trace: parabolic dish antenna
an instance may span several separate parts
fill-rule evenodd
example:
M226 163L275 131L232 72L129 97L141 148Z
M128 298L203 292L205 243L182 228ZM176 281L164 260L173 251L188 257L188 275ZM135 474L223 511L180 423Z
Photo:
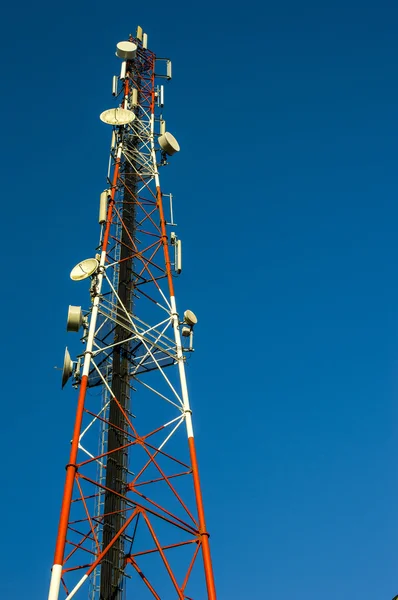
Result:
M166 154L171 155L175 154L175 153L180 151L180 147L178 142L172 134L168 132L166 132L160 136L158 140L161 148Z
M131 60L135 58L137 49L137 45L129 41L122 41L117 44L116 49L116 55L120 58L124 60Z
M68 311L67 324L67 332L78 332L83 322L83 315L81 307L77 306L69 305Z
M93 258L89 258L82 261L75 266L72 270L70 274L70 278L74 281L78 281L83 280L89 277L98 269L99 263L97 259Z
M190 310L186 310L184 313L184 320L188 325L193 326L198 322L196 315Z
M71 376L72 375L73 367L73 363L72 361L67 346L65 350L65 351L63 367L62 374L62 388L63 388Z
M114 125L124 125L132 122L135 118L135 114L130 110L118 107L109 109L101 113L100 118L101 121L107 124Z

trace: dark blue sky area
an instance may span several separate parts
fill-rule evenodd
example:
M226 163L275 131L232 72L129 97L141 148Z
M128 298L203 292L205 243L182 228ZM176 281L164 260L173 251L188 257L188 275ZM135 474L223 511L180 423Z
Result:
M398 301L397 264L398 190L397 169L398 111L398 4L392 1L278 2L124 3L72 2L7 3L1 43L3 56L2 185L3 318L2 483L1 503L2 527L0 597L15 600L46 599L76 397L71 388L61 393L59 373L52 368L62 363L67 304L88 304L87 289L73 287L68 272L78 260L92 255L98 240L98 195L105 185L110 133L97 116L112 105L111 76L117 72L114 45L141 24L148 33L150 49L173 60L173 80L166 90L165 119L183 148L163 177L164 190L174 194L176 218L184 245L184 273L177 283L177 302L197 312L196 351L188 370L201 472L220 600L390 600L398 592L397 563Z

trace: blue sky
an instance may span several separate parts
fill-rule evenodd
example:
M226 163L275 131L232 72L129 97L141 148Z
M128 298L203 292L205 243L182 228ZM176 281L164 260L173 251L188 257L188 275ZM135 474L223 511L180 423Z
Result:
M17 600L46 598L75 403L73 390L61 392L56 365L62 362L67 304L87 303L86 289L74 287L69 278L70 267L96 247L98 194L104 188L110 134L97 115L112 104L109 85L116 68L114 45L141 24L149 35L149 45L157 54L173 58L173 81L166 89L167 123L183 147L163 181L175 197L176 218L184 245L184 272L177 286L178 303L197 312L196 349L188 373L218 593L221 599L314 600L390 600L398 591L396 545L398 390L397 178L398 102L397 58L398 7L393 1L361 2L228 2L123 4L73 1L10 4L4 9L6 25L1 38L3 56L2 195L3 302L2 525L0 596Z

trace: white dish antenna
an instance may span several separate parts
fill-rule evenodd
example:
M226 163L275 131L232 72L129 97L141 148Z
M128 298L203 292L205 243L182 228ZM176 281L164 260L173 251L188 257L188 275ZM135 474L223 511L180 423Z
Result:
M73 363L72 361L67 346L65 350L65 351L63 367L62 374L62 387L63 389L65 385L71 376L73 371Z
M82 310L80 306L75 306L69 305L68 311L67 324L67 332L78 332L81 327L83 323L83 315Z
M116 55L123 60L131 60L135 58L137 49L137 45L132 42L126 41L121 41L116 46Z
M103 111L100 116L100 120L106 124L115 125L124 125L132 122L135 118L135 114L130 110L118 107L119 108L114 108Z
M72 270L70 274L70 278L74 281L78 281L83 280L89 277L98 269L99 263L97 259L93 258L89 258L82 261L77 264Z
M161 149L169 155L172 155L180 151L180 147L177 141L173 135L169 132L165 132L158 139Z
M196 315L190 310L186 310L184 313L184 322L191 326L194 326L198 321Z

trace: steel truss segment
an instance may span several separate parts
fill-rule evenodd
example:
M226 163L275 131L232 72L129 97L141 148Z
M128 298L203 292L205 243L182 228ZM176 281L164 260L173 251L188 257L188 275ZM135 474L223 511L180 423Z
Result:
M80 442L79 445L79 449L92 459L94 461L95 461L102 466L105 467L104 463L97 459L100 457L95 457L94 455L84 448L82 444ZM90 461L85 461L88 462L92 462Z
M155 55L143 47L140 40L131 38L137 45L137 57L126 62L126 77L122 83L121 107L134 111L135 119L128 125L114 127L108 170L108 204L106 222L100 229L100 267L91 279L89 323L85 336L86 349L82 356L83 366L80 381L76 419L67 474L49 596L49 600L58 600L63 587L65 600L87 597L88 586L90 600L126 600L130 588L134 597L201 599L216 600L193 436L192 418L185 375L185 355L180 330L181 324L176 305L168 233L159 176L159 166L167 162L159 147L155 126L162 118L156 104ZM200 574L207 587L189 588L194 574L197 582ZM200 554L203 559L203 568L197 560ZM133 105L134 93L138 103Z
M109 401L107 401L102 407L99 412L92 420L87 426L81 433L79 437L79 443L86 433L94 424L97 418L98 417L103 413L105 412L109 405Z
M164 368L158 362L153 353L146 342L143 339L142 342L146 350L146 354L142 357L138 364L130 372L130 377L136 379L136 373L139 372L139 368L147 357L150 356L158 369L164 380L167 384L169 388L173 393L180 405L183 406L183 402L180 396L175 389L170 380L164 372ZM95 361L91 359L92 364L103 384L107 389L111 396L111 397L115 399L115 397L111 389L107 380L99 368ZM163 394L158 393L157 395L164 398ZM152 389L149 385L146 389Z
M169 398L164 395L157 390L147 384L143 381L137 376L135 378L135 382L139 383L158 396L176 407L181 410L183 406L182 403L181 399L179 399L180 404L179 405L175 403Z
M154 517L158 518L163 521L178 528L186 533L199 535L200 532L188 523L174 514L158 503L152 500L148 499L145 495L140 493L135 490L136 495L138 495L140 502L135 499L130 498L125 495L117 494L112 490L104 486L100 486L97 482L80 474L81 479L88 483L98 487L104 491L110 491L124 500L126 505L129 505L130 509L139 508L146 511ZM113 513L104 513L104 517ZM84 537L87 538L88 534Z
M105 317L124 327L129 331L133 331L139 336L144 336L152 331L156 331L158 327L166 323L170 324L171 314L168 319L163 319L159 322L153 325L149 325L137 317L132 315L120 301L119 306L119 314L115 315L116 309L116 305L109 303L106 301L100 304L99 311ZM119 320L123 318L120 314L120 310L123 312L126 318L124 321ZM112 283L108 280L112 291L115 291ZM169 343L175 343L171 338L167 338ZM118 298L116 291L114 293L116 298ZM137 329L141 325L142 330Z
M107 274L104 274L105 278L109 285L111 291L114 296L114 297L124 312L125 311L129 315L129 319L132 323L132 317L130 312L126 310L126 308L121 301L119 296L113 284ZM165 295L160 288L158 284L156 284L156 287L160 293L166 305L168 306L169 310L171 310L171 305L169 301L167 299ZM155 280L151 274L147 266L146 267L146 268L149 272L153 281L155 281Z
M95 461L102 465L103 464L99 459L106 457L121 449L130 447L140 441L141 445L145 445L155 450L155 455L161 452L162 455L175 460L170 456L161 451L170 438L176 431L183 421L185 415L181 415L162 425L155 430L139 438L134 433L126 432L126 436L134 440L120 447L96 456L93 455L84 449L80 443L79 448L91 458L89 459L78 463L77 466L80 470L83 466ZM177 423L173 429L164 439L159 446L154 446L145 441L156 433L158 433L177 421ZM113 428L120 429L120 431L124 431L116 426L115 424L105 420L98 416L97 419L104 421ZM145 469L145 467L134 480L134 483Z

